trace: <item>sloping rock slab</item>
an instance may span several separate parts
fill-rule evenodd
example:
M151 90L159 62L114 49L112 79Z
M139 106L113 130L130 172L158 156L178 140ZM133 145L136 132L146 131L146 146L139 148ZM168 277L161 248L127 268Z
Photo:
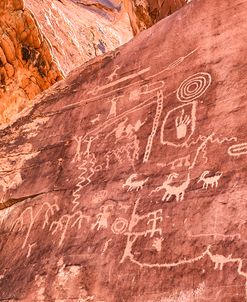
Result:
M246 14L247 2L242 0L230 1L195 0L182 10L139 35L125 46L74 71L66 81L57 83L54 89L47 91L28 112L0 133L1 154L0 269L0 299L8 301L93 301L97 302L198 301L244 302L247 298L246 232L247 152L246 94L247 74Z

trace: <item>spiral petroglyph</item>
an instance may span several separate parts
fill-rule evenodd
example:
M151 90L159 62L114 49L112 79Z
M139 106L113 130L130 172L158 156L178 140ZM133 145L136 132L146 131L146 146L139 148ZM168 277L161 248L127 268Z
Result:
M212 81L211 75L208 73L201 72L193 75L184 80L180 85L177 91L177 97L179 101L184 102L189 102L194 100L198 98L203 95L210 85Z

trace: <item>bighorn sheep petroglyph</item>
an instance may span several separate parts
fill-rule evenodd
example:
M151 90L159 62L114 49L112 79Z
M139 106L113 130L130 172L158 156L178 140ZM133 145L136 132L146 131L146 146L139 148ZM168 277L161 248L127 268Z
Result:
M203 188L207 189L210 184L213 189L214 185L216 188L218 185L218 181L221 177L223 175L222 171L221 174L219 171L214 174L216 175L212 176L206 176L211 172L209 171L204 171L200 177L198 181L198 184L201 180L203 183Z

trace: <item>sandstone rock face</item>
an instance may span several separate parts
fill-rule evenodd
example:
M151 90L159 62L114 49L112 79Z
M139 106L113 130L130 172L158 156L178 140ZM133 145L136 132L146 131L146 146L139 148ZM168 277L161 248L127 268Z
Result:
M115 52L96 59L85 67L72 72L67 80L58 83L44 94L34 106L13 124L0 132L1 169L0 254L0 299L8 301L33 301L158 302L191 301L242 302L247 301L247 277L246 250L247 240L246 179L247 175L246 72L246 18L247 2L241 0L229 1L197 0L172 16L158 23Z
M37 23L34 17L28 10L24 9L24 4L22 0L3 0L0 4L0 95L0 123L8 122L10 117L14 115L22 109L26 107L30 99L62 78L62 73L54 59L50 46L48 42L40 31Z
M101 8L91 9L69 1L60 2L48 0L40 1L26 0L25 7L23 0L2 0L0 4L0 115L0 124L6 123L21 110L29 105L31 100L38 94L52 85L74 68L94 57L114 49L129 40L132 36L132 31L127 14L119 4L105 12Z
M193 0L165 0L161 1L159 0L132 0L134 1L125 0L126 7L129 14L130 20L134 33L136 34L150 27L157 22L162 19L170 15L176 11L181 8L186 4Z

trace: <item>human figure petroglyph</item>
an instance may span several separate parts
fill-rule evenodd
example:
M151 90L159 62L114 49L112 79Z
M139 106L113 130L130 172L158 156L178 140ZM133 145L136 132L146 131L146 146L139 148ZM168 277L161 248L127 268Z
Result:
M200 177L198 181L198 183L202 181L203 183L203 190L204 188L207 189L210 184L213 189L214 185L216 187L218 187L218 182L221 177L224 174L221 172L216 172L214 176L206 176L211 172L209 171L204 171Z
M161 236L162 232L162 229L157 227L157 223L163 221L162 213L162 209L159 209L159 210L148 213L147 218L148 218L147 225L151 225L151 228L146 231L145 232L145 237L149 234L151 238L156 234L157 231L160 236Z
M154 192L158 192L161 190L165 189L166 191L162 198L162 201L169 201L169 200L173 195L176 197L176 201L182 201L184 198L185 191L188 187L190 183L190 173L187 174L187 179L181 184L179 186L171 185L173 181L173 179L176 179L179 175L176 173L170 173L166 181L164 181L162 185L158 187L149 194L151 194Z
M184 110L183 108L181 115L177 117L175 122L176 126L177 134L177 138L180 139L185 137L187 133L187 130L188 126L191 122L190 116L184 114Z
M106 229L108 226L108 219L111 214L112 213L108 212L108 209L113 207L112 206L107 205L109 206L103 206L100 208L101 212L96 215L97 219L95 224L92 225L91 229L94 230L95 228L99 231L101 229Z
M138 191L142 189L143 189L144 184L148 181L149 178L147 178L143 180L135 180L138 178L138 174L134 174L130 175L123 186L122 186L123 188L128 187L127 191L131 191L133 190Z
M155 116L153 121L152 130L148 138L148 142L147 143L143 160L144 163L147 162L151 153L153 142L153 140L157 131L159 123L159 122L163 108L163 104L164 98L162 90L161 90L157 92L157 103Z
M87 144L86 149L84 153L85 156L86 154L86 157L89 157L90 153L90 151L92 144L94 140L98 139L98 136L92 136L90 137L86 139L85 138L83 142L86 142Z
M26 245L32 229L37 219L40 215L42 211L42 210L46 208L45 217L44 223L43 224L42 229L44 229L48 222L49 217L54 216L55 212L59 211L59 208L57 204L51 204L47 202L44 202L39 208L37 212L35 214L33 207L27 207L20 215L15 221L12 225L11 230L11 231L18 230L22 230L24 226L24 220L26 213L29 220L29 223L26 234L24 238L23 243L21 248L24 249Z
M107 119L113 118L117 116L117 103L119 99L119 97L114 97L109 101L111 104L110 111L107 117Z
M81 150L82 136L75 136L74 139L76 142L77 143L76 152L73 159L72 158L72 163L78 162L81 161Z
M69 226L70 224L71 228L75 227L77 224L77 228L80 229L81 229L82 225L82 221L84 220L87 222L91 221L90 220L90 216L85 215L79 210L74 213L70 214L65 214L62 216L56 221L54 221L50 224L49 231L52 231L52 234L56 234L55 233L60 231L61 233L59 242L59 246L61 246L65 239L66 235Z

